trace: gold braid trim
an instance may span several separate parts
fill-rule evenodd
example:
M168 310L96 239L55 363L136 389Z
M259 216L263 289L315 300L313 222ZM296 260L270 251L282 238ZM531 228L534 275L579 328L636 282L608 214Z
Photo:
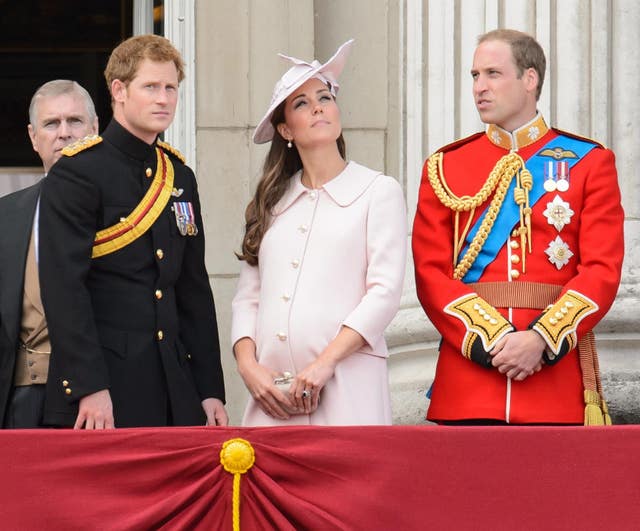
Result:
M442 204L456 213L456 221L454 239L454 268L453 278L458 280L463 278L476 259L493 227L494 222L500 210L511 181L514 176L518 175L518 185L516 189L516 201L520 204L521 218L521 224L519 232L523 241L530 235L530 216L531 210L528 203L528 191L531 187L532 181L531 174L526 170L524 160L517 153L512 152L499 159L480 190L473 196L456 196L449 188L444 178L442 165L443 153L437 152L428 159L427 167L429 181L436 196ZM459 249L469 227L469 222L465 228L465 233L460 237L458 233L458 216L460 212L472 211L486 201L495 190L495 193L479 229L461 260L455 265ZM517 192L524 187L527 191ZM521 197L521 203L517 201Z
M111 226L97 232L94 241L92 252L92 258L97 258L118 251L137 239L150 229L161 214L170 199L173 188L174 174L174 168L168 156L160 149L156 147L157 159L157 169L156 174L148 190L140 202L130 214L123 220Z

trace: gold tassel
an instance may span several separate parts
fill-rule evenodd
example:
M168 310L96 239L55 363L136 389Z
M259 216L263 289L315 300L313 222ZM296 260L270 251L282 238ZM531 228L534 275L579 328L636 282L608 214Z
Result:
M611 417L610 417L607 404L605 400L603 400L605 399L601 400L601 405L604 418L604 425L610 426L612 423Z
M585 412L584 426L600 426L605 425L605 417L603 416L603 412L601 408L601 402L599 394L595 391L589 390L584 390ZM609 424L612 422L609 418Z

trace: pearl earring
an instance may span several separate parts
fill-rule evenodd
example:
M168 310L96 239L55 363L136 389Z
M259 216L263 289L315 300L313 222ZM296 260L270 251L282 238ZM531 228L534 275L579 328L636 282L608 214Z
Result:
M292 147L292 143L290 139L287 144L287 146L290 150Z

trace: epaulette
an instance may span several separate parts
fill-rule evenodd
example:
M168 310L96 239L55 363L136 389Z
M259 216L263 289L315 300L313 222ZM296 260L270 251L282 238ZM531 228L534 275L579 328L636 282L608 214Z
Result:
M455 149L463 145L472 141L485 134L485 132L479 132L471 135L467 137L457 140L438 149L435 153L441 152L444 153Z
M186 159L182 153L178 150L169 144L163 141L157 140L157 145L167 152L173 155L177 158L184 164L186 163Z
M579 135L556 128L552 126L552 130L561 135L565 136L579 140L589 142L601 148L607 149L603 144L598 141L588 137Z
M61 151L62 155L67 156L73 156L80 152L89 148L102 142L102 137L98 135L89 135L72 143L68 145Z

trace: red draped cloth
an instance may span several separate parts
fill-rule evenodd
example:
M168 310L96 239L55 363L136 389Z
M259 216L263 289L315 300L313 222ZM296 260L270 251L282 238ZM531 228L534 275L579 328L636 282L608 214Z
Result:
M223 442L239 437L249 442L255 451L255 463L240 479L240 530L358 530L405 531L429 529L464 530L468 529L613 530L640 529L640 426L591 427L339 427L298 427L280 428L206 428L121 429L101 432L54 430L9 430L0 432L0 530L232 530L233 476L219 463Z

